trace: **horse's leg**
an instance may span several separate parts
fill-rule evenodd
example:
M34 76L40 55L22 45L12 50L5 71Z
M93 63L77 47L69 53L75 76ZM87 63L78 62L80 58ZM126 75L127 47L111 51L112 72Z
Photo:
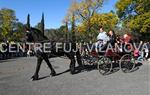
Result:
M80 51L79 50L76 52L77 62L79 66L80 71L83 67L83 64L82 63Z
M65 53L65 54L70 60L70 67L69 65L70 69L70 73L73 74L75 73L75 62L74 53Z
M72 57L71 59L70 66L70 73L73 74L75 73L75 58Z
M33 80L38 80L39 76L38 75L42 61L43 61L43 58L39 57L37 57L37 63L36 70L33 76L32 77Z
M49 60L47 56L45 56L44 59L51 71L51 74L49 75L54 76L56 75L56 73Z
M75 73L75 63L76 63L74 55L75 55L73 52L68 55L70 55L69 58L71 60L70 65L70 73L73 74Z

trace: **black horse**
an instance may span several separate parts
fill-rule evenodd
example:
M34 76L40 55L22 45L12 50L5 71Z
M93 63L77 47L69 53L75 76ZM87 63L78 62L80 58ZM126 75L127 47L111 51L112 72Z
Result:
M49 39L45 36L44 36L40 30L33 28L27 29L28 32L26 32L26 40L27 42L38 43L51 42L52 44L51 48L51 52L48 53L39 51L40 50L34 51L37 58L37 63L36 70L33 76L32 75L32 80L38 80L39 78L38 74L39 72L42 61L45 60L45 61L50 69L51 71L50 75L53 76L57 75L56 74L56 73L49 60L49 58L55 57L66 56L70 59L71 63L70 61L70 72L71 74L75 74L75 66L76 60L77 58L77 62L79 65L79 71L81 70L82 64L81 58L79 50L75 52L73 51L76 50L76 46L75 43L74 43L70 41L71 43L71 50L70 52L66 52L62 49L58 49L60 50L56 51L56 41L49 41ZM67 44L67 42L63 42L65 43ZM69 45L65 45L67 46ZM75 57L76 55L76 59Z

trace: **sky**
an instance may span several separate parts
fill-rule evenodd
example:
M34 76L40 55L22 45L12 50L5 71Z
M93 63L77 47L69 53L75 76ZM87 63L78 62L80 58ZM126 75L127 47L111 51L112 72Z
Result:
M42 13L44 13L45 19L45 27L48 28L59 28L62 24L62 22L64 18L67 13L67 11L71 3L71 0L0 0L0 8L9 8L15 10L16 14L16 16L19 20L21 22L25 24L26 22L27 15L29 12L30 16L31 25L34 26L39 22L41 21L41 17ZM118 1L116 0L105 0L108 2L104 2L104 4L101 10L102 13L105 13L110 11L111 10L115 10L115 3Z

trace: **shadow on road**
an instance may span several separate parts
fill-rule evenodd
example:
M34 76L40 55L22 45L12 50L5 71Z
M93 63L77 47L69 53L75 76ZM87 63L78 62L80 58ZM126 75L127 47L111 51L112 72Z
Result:
M72 75L78 74L85 71L91 72L89 71L97 70L97 65L84 65L84 66L81 70L81 67L76 67L75 69L75 73ZM110 75L119 71L120 69L118 65L116 64L113 65L113 70L112 68L111 72L105 74L104 77L106 75ZM127 73L131 73L134 72L138 70L141 65L142 67L142 63L139 63L135 65L135 68L131 71ZM57 76L70 72L70 69L68 69L60 73L58 73L54 76ZM37 80L40 80L50 77L50 75L48 76L41 77Z
M50 77L50 75L48 76L41 77L37 80L40 80Z
M17 60L15 59L7 59L3 60L0 60L0 63L11 62Z
M69 70L71 69L68 69L60 73L57 73L56 76L58 76L71 71Z

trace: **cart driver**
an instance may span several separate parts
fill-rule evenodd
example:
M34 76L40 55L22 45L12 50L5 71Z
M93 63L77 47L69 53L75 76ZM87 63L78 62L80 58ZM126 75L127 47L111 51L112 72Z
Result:
M107 47L107 42L109 41L109 37L105 31L104 31L102 26L100 26L99 33L98 37L97 35L97 40L96 45L95 43L96 48L101 48L101 50L105 50Z

